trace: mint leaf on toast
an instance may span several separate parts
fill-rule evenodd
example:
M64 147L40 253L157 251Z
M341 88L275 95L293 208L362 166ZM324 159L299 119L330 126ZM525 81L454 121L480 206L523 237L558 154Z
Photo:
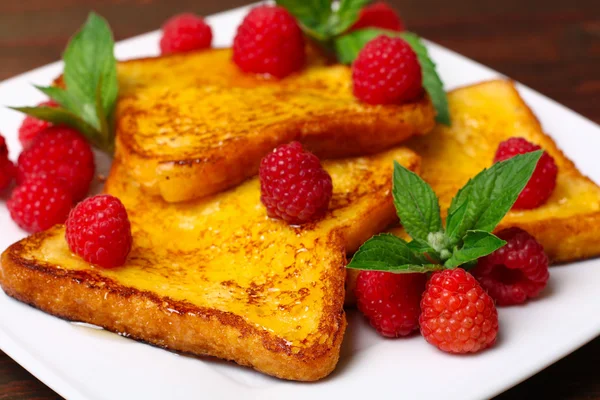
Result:
M419 239L426 242L430 232L438 232L442 230L442 225L438 200L431 187L416 174L402 166L398 163L394 161L393 190L394 203L401 223L410 236L414 239Z
M41 91L60 104L60 108L38 107L13 107L12 109L25 113L39 119L54 123L67 125L79 131L95 146L107 152L112 152L114 145L114 133L112 129L112 121L118 94L117 64L114 55L114 41L112 33L106 20L92 12L83 27L71 39L63 55L65 65L63 80L66 87L36 87Z
M422 69L423 82L423 86L430 97L437 113L435 121L447 125L451 124L448 106L447 96L442 82L437 72L435 64L430 57L426 47L420 37L414 33L406 32L398 32L374 28L367 28L348 33L335 39L334 45L338 59L341 63L349 64L354 61L365 44L381 35L401 38L407 42L416 54Z
M453 199L449 208L446 224L446 233L454 245L460 244L461 240L468 230L492 231L510 209L529 180L542 154L541 150L516 156L508 160L497 163L488 169L485 169L467 183L457 194Z
M478 230L467 231L467 232L463 239L463 244L462 248L455 250L452 255L443 265L448 268L453 268L469 262L474 261L481 257L485 256L500 248L506 244L506 242L489 232Z
M485 169L472 179L459 191L452 201L446 223L445 230L441 221L438 200L430 186L417 175L394 162L393 191L394 203L401 222L407 233L414 239L408 243L402 239L389 234L377 235L367 241L357 252L347 267L357 269L385 271L397 273L428 272L474 265L478 258L485 256L504 246L506 242L491 233L505 215L509 211L531 177L543 152L539 150L534 152L515 156Z
M363 244L355 254L347 268L354 269L384 271L398 273L427 272L442 269L442 266L430 263L423 255L414 252L410 249L405 241L391 234L381 234L373 237Z

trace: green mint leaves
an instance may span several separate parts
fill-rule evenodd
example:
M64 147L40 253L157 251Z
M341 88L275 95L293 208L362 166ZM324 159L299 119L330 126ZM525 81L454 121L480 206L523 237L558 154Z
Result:
M41 91L60 104L60 108L38 107L17 107L13 109L52 123L68 125L81 132L94 146L111 153L114 146L114 137L112 123L113 115L118 93L117 66L114 54L114 41L112 33L106 20L92 12L83 27L71 39L63 55L65 65L63 78L66 89L58 87L36 87Z
M400 221L413 240L408 243L401 239L388 234L374 236L361 246L347 267L353 269L377 270L399 273L427 272L472 264L479 258L489 254L503 246L505 242L491 233L512 206L532 175L543 151L538 151L520 155L498 163L474 176L457 194L449 207L445 230L442 225L438 200L430 186L417 175L397 163L394 164L393 190L394 202Z
M351 32L335 39L334 46L339 61L346 64L352 63L360 51L366 43L381 35L401 38L408 43L416 54L422 69L423 82L423 86L430 97L433 104L437 112L436 121L446 125L450 125L450 116L448 106L447 96L442 82L437 72L435 63L432 61L424 44L420 37L413 33L407 32L398 32L380 29L368 28Z
M357 21L360 10L370 1L368 0L341 0L336 10L333 8L331 0L276 0L276 4L285 8L298 20L302 28L307 35L313 39L327 46L327 42L331 41L334 37L344 32Z

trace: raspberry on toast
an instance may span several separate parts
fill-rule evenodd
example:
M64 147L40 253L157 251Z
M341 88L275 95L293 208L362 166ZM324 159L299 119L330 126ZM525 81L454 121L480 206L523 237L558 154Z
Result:
M452 127L439 126L426 137L411 139L406 145L418 153L422 158L421 176L430 184L440 199L441 210L444 218L453 196L471 177L492 164L499 143L511 137L522 137L531 142L539 145L553 157L558 167L557 185L547 203L535 209L510 211L498 227L497 231L512 227L519 227L534 236L554 262L562 262L600 255L599 229L600 225L600 187L580 172L574 164L561 151L553 140L545 134L539 122L520 96L513 83L505 80L495 80L457 89L449 93L449 103L452 122ZM395 233L404 234L401 228L396 228Z
M359 102L352 93L351 68L341 65L326 65L323 57L309 51L307 64L303 70L281 79L270 79L264 76L244 73L233 63L231 49L213 49L203 51L123 62L119 64L120 97L117 107L116 127L117 131L116 152L132 179L140 183L148 193L161 195L167 202L181 202L216 193L240 183L257 172L261 158L278 145L297 140L322 159L372 154L392 147L412 136L426 133L434 127L435 110L425 94L410 102L399 105L373 106Z
M336 365L346 324L343 308L346 252L354 252L364 240L383 229L396 219L391 197L393 159L415 171L420 158L410 150L397 148L374 156L325 162L324 167L332 177L334 190L329 211L321 220L298 227L290 226L285 222L268 218L260 199L259 180L254 178L229 191L194 202L171 204L144 194L138 185L130 180L125 165L116 160L106 185L106 191L119 198L127 208L133 231L133 246L127 263L122 268L104 269L91 266L70 252L65 239L65 229L60 225L14 244L1 255L0 284L8 295L64 319L87 322L172 350L199 355L209 355L233 361L284 379L311 381L327 376Z

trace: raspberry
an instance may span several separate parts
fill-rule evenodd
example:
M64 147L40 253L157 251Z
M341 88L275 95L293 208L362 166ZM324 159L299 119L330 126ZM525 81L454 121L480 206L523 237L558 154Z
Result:
M16 174L16 169L13 164L8 158L8 148L5 141L4 137L0 135L0 191L2 191L9 187L13 180Z
M303 67L305 59L305 48L303 35L294 17L284 8L276 6L260 6L251 10L238 28L233 45L233 61L245 72L269 74L279 79Z
M358 308L369 320L372 326L382 335L388 337L396 337L408 335L419 328L420 300L425 288L427 276L419 273L409 274L396 274L387 272L371 271L361 271L358 276L355 290Z
M531 209L539 207L549 199L556 185L557 175L558 169L554 160L545 150L538 163L530 180L520 194L512 208L515 209ZM532 152L540 149L540 146L530 143L526 139L518 137L513 137L499 144L494 160L494 162L502 161L511 158L516 155Z
M211 46L212 38L212 31L210 27L203 18L190 13L184 13L171 18L162 26L162 37L160 41L161 54L179 53L208 48Z
M360 13L358 19L349 30L350 31L371 27L395 31L403 31L405 28L403 23L396 11L385 2L378 2L363 8Z
M332 181L330 175L323 169L319 160L316 156L309 152L304 151L300 143L294 142L279 147L263 158L260 165L259 173L261 188L261 201L266 207L268 215L275 218L280 218L291 224L300 224L315 220L324 215L327 210L332 194Z
M380 104L401 103L414 99L422 93L422 71L416 55L410 46L403 40L399 38L392 38L382 35L367 43L359 53L352 66L352 74L354 95L360 100L370 104Z
M489 347L495 343L498 331L498 317L496 308L492 299L484 290L472 275L462 269L458 268L434 273L427 284L426 290L421 301L422 312L419 320L422 334L427 341L445 352L456 353L474 353Z
M89 263L105 268L113 268L124 264L131 249L132 243L132 236L130 222L125 208L118 198L108 195L99 195L87 199L78 204L71 212L66 223L66 239L71 250Z
M18 161L18 169L17 182L21 184L32 176L50 176L62 182L72 194L73 200L78 201L86 196L95 172L94 157L90 146L78 132L70 128L59 126L61 127L50 127L40 134L33 142L30 147L22 152Z
M0 191L7 189L11 184L13 180L16 175L16 168L12 162L7 158L0 158Z
M8 148L4 137L1 134L0 137L0 159L7 159L9 154Z
M23 121L19 129L18 134L19 140L22 145L24 149L28 148L32 141L36 137L43 131L53 125L49 122L44 121L38 119L31 116L26 116ZM59 107L59 104L51 100L38 104L38 107L53 107L51 108Z
M31 233L43 231L48 229L57 224L64 223L67 218L73 202L71 195L67 189L58 182L50 178L43 178L35 177L30 179L15 189L7 203L7 207L13 220L23 229Z
M477 267L472 271L474 275L498 305L512 305L524 303L527 299L536 297L546 285L549 278L548 264L549 260L542 247L533 236L518 228L509 228L498 233L498 237L506 241L506 245L487 256L479 259Z

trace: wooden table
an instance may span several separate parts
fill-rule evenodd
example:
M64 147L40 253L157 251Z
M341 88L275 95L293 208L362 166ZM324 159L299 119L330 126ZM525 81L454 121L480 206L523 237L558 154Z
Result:
M421 0L389 1L397 6L410 29L438 43L483 63L543 93L600 124L600 0L506 0L496 1L464 0L451 1ZM204 16L249 2L239 0L92 0L0 0L0 80L56 60L60 55L68 38L81 24L90 10L94 9L109 20L118 40L155 29L168 17L181 11L194 11ZM502 395L498 399L600 399L600 375L597 366L600 361L600 338ZM0 399L53 399L59 397L0 351Z

